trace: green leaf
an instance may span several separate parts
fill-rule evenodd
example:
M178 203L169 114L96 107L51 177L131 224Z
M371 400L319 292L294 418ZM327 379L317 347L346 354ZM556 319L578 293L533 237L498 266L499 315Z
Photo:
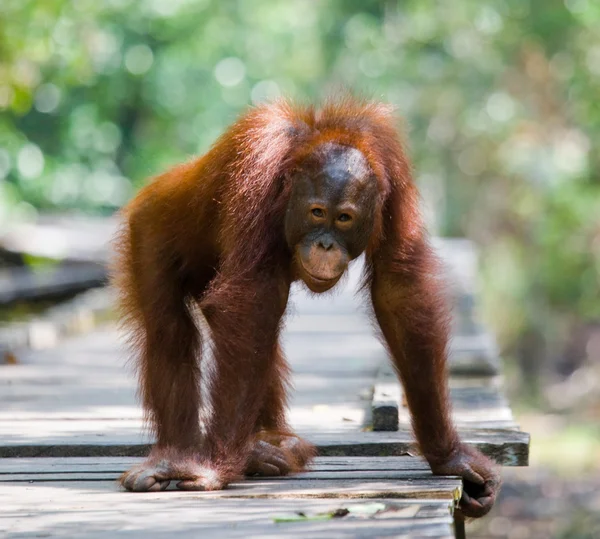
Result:
M285 514L273 517L273 521L276 523L305 522L303 521L319 521L328 520L334 518L334 513L322 513L310 516L303 513L299 512L297 513Z

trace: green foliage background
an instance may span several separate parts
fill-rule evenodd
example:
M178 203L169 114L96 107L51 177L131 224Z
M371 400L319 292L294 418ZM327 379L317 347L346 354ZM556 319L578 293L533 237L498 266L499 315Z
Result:
M343 0L2 0L0 10L0 227L11 220L31 218L39 210L76 210L109 213L128 199L144 179L169 165L206 150L219 133L248 105L283 94L303 100L316 99L343 87L395 104L406 120L418 180L425 195L431 227L442 234L469 236L481 246L487 310L507 351L516 350L523 356L560 354L574 328L598 322L600 315L600 157L597 147L600 124L600 3L590 0L409 0L403 1Z

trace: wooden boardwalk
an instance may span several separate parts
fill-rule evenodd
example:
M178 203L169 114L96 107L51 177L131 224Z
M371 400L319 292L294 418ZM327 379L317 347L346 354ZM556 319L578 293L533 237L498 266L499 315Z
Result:
M8 537L60 536L67 537L183 536L244 537L454 537L452 511L462 489L459 478L433 476L421 458L404 455L416 453L400 388L385 368L385 353L368 322L365 309L353 296L361 271L354 267L343 289L333 296L310 298L296 287L283 345L294 372L289 417L294 428L317 444L320 455L311 471L290 478L252 479L221 492L209 493L170 491L137 495L120 491L114 479L146 451L150 441L142 429L141 412L135 398L135 382L124 366L124 356L115 327L109 324L88 333L61 341L57 346L44 350L18 350L18 364L0 367L0 458L0 535ZM519 431L501 391L497 356L472 312L474 294L469 269L460 266L467 256L461 243L443 246L456 274L454 291L457 307L453 363L456 374L451 380L455 419L464 438L505 465L527 465L528 436ZM397 411L390 432L371 432L371 425L382 401Z

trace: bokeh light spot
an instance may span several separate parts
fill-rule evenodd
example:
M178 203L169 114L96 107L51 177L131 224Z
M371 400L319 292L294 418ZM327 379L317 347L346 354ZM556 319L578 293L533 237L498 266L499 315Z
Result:
M125 54L125 66L129 72L135 75L141 75L147 72L152 66L154 58L151 50L146 44L141 44L130 47Z
M503 27L503 21L501 16L495 9L488 5L484 5L475 20L475 26L481 33L490 35L499 32Z
M214 72L215 78L222 86L229 87L237 85L244 79L246 71L245 64L238 57L229 57L220 61L216 66Z
M589 0L565 0L565 5L569 11L573 13L578 14L586 12L589 8Z
M587 53L586 58L586 64L589 71L596 76L600 76L600 45L597 45L590 48Z
M376 78L384 74L387 66L387 62L385 56L377 51L369 51L362 54L359 60L359 66L361 70L367 77Z
M35 108L42 113L50 113L55 111L60 103L61 95L60 89L55 85L51 83L40 85L35 94L35 100L34 98Z
M256 104L267 101L272 101L278 98L281 94L281 92L278 84L271 80L263 80L254 85L251 91L251 99L254 104Z
M17 168L22 178L29 179L33 179L39 177L43 171L45 162L43 153L37 145L29 143L22 147L17 156Z
M486 111L490 118L498 122L506 122L514 116L515 112L515 105L513 99L507 94L503 92L498 92L491 95L488 99L486 105Z

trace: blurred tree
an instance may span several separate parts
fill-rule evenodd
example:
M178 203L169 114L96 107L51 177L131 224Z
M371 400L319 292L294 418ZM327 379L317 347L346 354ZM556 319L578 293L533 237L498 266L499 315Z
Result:
M600 4L591 0L406 0L402 1L218 0L77 0L2 0L0 14L0 226L9 219L29 218L38 208L110 212L125 202L144 179L172 163L204 151L243 107L283 94L308 100L327 94L342 86L396 104L409 125L411 145L432 228L445 235L466 235L482 246L487 308L507 350L515 350L531 380L537 379L540 359L549 350L558 357L576 327L600 319L600 156L591 150L600 130Z

